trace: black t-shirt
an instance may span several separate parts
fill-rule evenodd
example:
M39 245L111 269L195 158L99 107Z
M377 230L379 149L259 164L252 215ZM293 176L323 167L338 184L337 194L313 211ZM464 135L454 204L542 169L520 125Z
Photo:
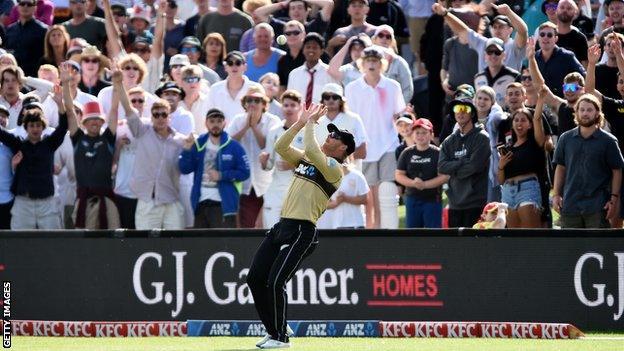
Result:
M101 90L111 85L111 84L100 79L98 79L94 87L87 87L82 80L79 82L78 87L82 92L87 93L94 96L97 96Z
M566 34L558 34L557 46L565 48L573 52L578 60L579 62L588 60L587 55L588 47L587 40L586 36L577 29L573 27L570 32Z
M87 136L80 128L71 138L74 148L74 161L77 184L79 187L102 188L113 188L111 173L115 143L115 136L107 127L102 134L96 137Z
M505 179L509 179L520 175L534 173L538 175L542 174L544 172L545 162L545 153L543 148L539 147L534 138L530 136L527 141L518 146L512 146L511 151L513 154L511 161L504 167Z
M594 21L590 18L582 14L580 14L573 22L572 24L576 27L586 36L588 40L590 40L595 36L594 31Z
M601 93L605 96L610 97L614 99L620 99L621 96L617 89L618 73L618 67L610 67L605 64L597 64L595 71L595 88Z
M437 168L440 151L438 147L431 145L426 151L419 151L415 145L405 149L400 155L397 166L397 170L401 170L406 172L406 176L412 179L418 177L424 181L435 178L438 174ZM425 201L440 201L440 187L432 189L419 190L412 187L407 187L405 194L408 196L414 196Z
M574 112L573 108L569 106L567 102L561 104L558 110L558 129L559 135L563 134L563 133L576 127L574 120Z
M624 100L620 99L614 99L604 96L603 95L602 107L604 115L606 119L609 123L611 128L611 132L618 140L621 151L624 146Z

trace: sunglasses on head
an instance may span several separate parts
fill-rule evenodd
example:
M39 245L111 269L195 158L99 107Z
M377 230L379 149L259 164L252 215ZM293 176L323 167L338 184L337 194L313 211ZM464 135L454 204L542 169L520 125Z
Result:
M191 76L183 79L184 82L189 83L196 83L200 81L202 79L199 77L195 76Z
M130 100L132 104L136 104L138 103L142 104L146 101L144 99L140 98L135 98L137 99L132 99Z
M252 103L259 104L264 101L262 98L256 97L247 97L246 99L245 97L245 102L248 103Z
M181 50L182 55L183 54L192 53L196 53L200 50L196 47L183 47Z
M27 2L23 1L25 2L19 2L19 6L26 7L32 7L36 6L36 3L34 2Z
M453 111L455 114L462 113L471 113L472 111L472 107L467 105L458 104L453 107Z
M121 69L128 71L130 70L139 71L139 68L136 66L126 66Z
M378 36L376 37L383 39L392 39L392 35L388 34L380 33L376 35Z
M95 58L84 58L83 57L82 62L89 63L99 63L99 59Z
M553 38L555 36L554 33L550 32L541 32L539 33L540 37L544 37Z
M519 78L521 78L521 82L522 81L532 80L532 77L529 75L523 75Z
M322 94L321 98L323 99L321 100L341 100L341 96L340 96L336 94Z
M571 92L573 93L578 91L579 89L580 91L580 86L576 83L565 83L567 84L563 84L563 92Z
M231 66L239 66L243 65L243 61L239 60L226 60L226 65Z
M290 31L285 31L283 34L286 36L296 36L301 34L302 32L299 30L294 30Z
M159 118L166 118L168 117L168 113L164 112L156 112L152 113L152 115L153 117L158 119Z
M493 49L491 50L487 50L486 53L488 55L494 55L498 56L502 55L503 52L498 50Z

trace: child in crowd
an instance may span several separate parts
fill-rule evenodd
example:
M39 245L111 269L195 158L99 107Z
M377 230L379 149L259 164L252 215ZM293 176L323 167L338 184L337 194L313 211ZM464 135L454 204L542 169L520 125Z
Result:
M506 203L496 202L490 202L484 207L483 212L480 219L473 227L473 229L504 229L506 226L506 218L508 205Z

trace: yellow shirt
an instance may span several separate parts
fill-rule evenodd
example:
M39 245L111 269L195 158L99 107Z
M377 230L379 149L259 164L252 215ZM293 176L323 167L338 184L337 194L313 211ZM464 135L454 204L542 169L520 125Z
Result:
M343 175L340 162L324 154L318 144L314 135L315 123L309 121L304 128L304 144L305 150L300 150L291 146L291 142L299 131L296 127L291 127L276 141L275 150L285 160L295 167L294 176L289 187L281 212L281 217L291 219L306 220L316 224L318 219L326 209L329 199L339 186Z

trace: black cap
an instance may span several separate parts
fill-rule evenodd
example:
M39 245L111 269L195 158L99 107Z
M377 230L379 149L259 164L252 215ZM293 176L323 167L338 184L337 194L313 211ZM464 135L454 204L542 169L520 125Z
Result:
M339 140L345 145L347 146L346 153L347 157L355 151L355 145L354 136L348 131L343 129L343 130L338 129L338 127L332 123L327 126L327 130L331 133L336 133L340 136Z
M185 94L184 92L175 82L171 81L167 81L162 84L156 89L155 93L159 98L166 91L172 90L177 92L180 96L181 100L185 98Z
M320 46L320 47L324 49L326 44L325 41L325 39L319 34L315 32L311 32L313 33L308 33L305 38L303 43L304 45L309 42L312 41L313 41L317 42Z
M212 108L206 112L206 118L218 118L225 119L224 113L219 109L215 108Z
M120 4L113 4L111 5L111 9L114 13L116 9L118 11L116 12L123 13L126 17L128 14L127 8Z

